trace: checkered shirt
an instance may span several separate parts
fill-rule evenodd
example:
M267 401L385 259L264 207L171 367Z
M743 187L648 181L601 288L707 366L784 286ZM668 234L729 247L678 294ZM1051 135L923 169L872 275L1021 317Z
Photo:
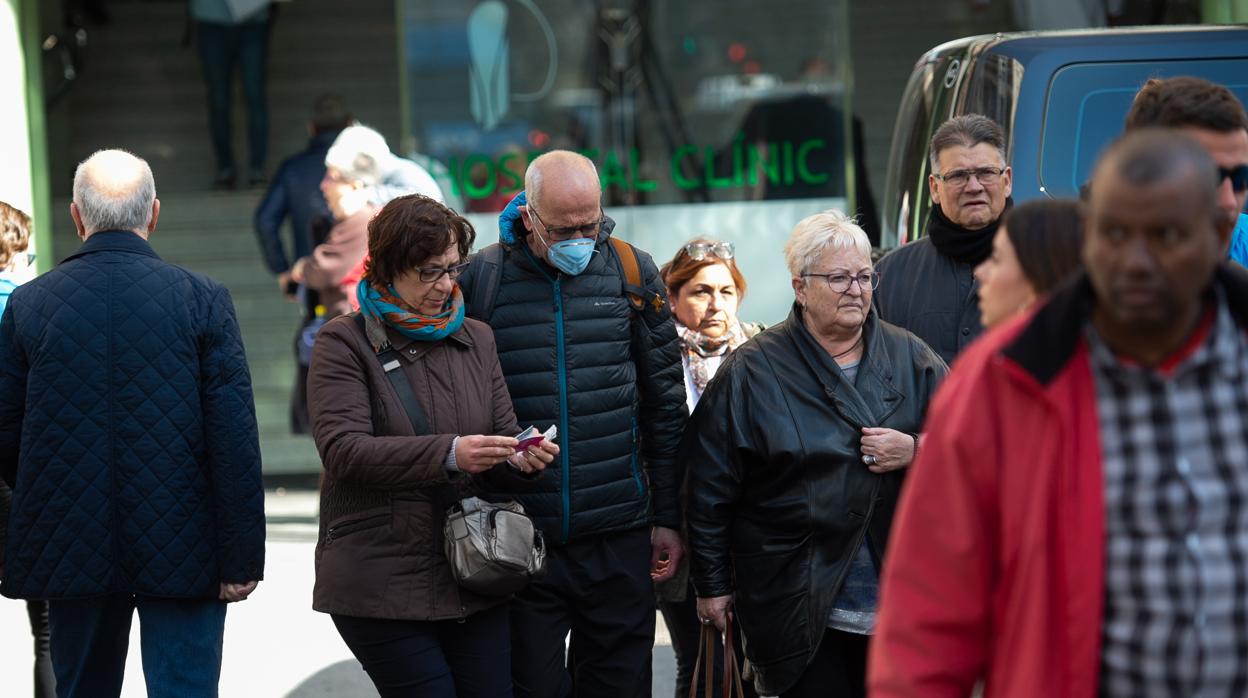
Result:
M1219 296L1214 322L1204 342L1167 377L1152 369L1121 364L1089 325L1088 330L1102 443L1106 520L1105 602L1100 663L1100 695L1120 697L1179 696L1248 696L1248 342Z

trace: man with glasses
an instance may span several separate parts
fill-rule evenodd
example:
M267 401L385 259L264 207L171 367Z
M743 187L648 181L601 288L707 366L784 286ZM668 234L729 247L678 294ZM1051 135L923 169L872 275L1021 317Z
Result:
M875 300L881 319L912 331L934 349L948 363L982 331L973 270L990 255L999 220L1011 203L1011 170L1005 160L1005 137L999 125L985 116L972 114L951 118L938 129L931 140L929 186L933 203L925 237L892 251L877 263L881 278Z
M1126 131L1149 127L1175 128L1182 131L1202 144L1216 163L1221 177L1218 192L1219 208L1227 218L1236 224L1229 248L1229 258L1248 267L1248 215L1243 212L1248 197L1248 117L1242 104L1228 88L1194 76L1148 80L1136 96L1126 118Z
M493 493L520 501L547 537L549 573L515 596L511 613L513 678L516 696L649 696L656 609L653 582L671 578L682 556L677 491L682 476L674 455L687 418L680 351L674 323L656 267L648 253L633 249L638 282L635 286L621 271L627 262L610 238L615 223L601 211L601 182L592 162L579 154L557 150L533 160L525 174L525 189L500 216L500 245L483 250L460 279L469 313L493 327L500 360L519 423L543 429L557 425L561 455L532 486L522 491ZM632 305L625 292L643 299Z
M1243 696L1248 686L1248 436L1244 423L1248 394L1248 272L1224 259L1232 222L1220 207L1217 168L1201 143L1176 130L1139 128L1112 145L1095 168L1082 249L1085 273L1052 293L1034 314L991 333L962 355L929 410L924 442L903 493L883 574L880 621L869 662L871 696L969 696L980 683L985 697L1062 697Z

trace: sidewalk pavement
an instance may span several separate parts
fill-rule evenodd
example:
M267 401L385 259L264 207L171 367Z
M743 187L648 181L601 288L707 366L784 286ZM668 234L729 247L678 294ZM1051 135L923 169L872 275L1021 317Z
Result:
M227 615L220 694L224 698L375 698L377 693L337 633L328 615L312 611L313 553L316 537L317 494L309 491L289 491L279 488L265 492L268 527L266 578L247 601L230 605ZM0 598L0 674L5 698L20 698L33 695L33 650L24 603ZM654 696L667 697L674 693L675 661L667 632L659 616L654 654ZM141 628L136 617L132 631L122 698L145 696L139 645Z

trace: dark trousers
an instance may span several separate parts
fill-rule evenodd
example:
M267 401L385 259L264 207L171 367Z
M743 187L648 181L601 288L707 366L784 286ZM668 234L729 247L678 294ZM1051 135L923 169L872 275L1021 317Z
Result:
M842 632L827 628L815 655L797 684L781 694L781 698L862 698L866 697L865 677L869 636Z
M547 574L522 591L512 602L512 667L517 697L555 698L570 696L618 697L650 696L652 688L652 653L655 628L655 604L653 586L649 576L651 550L649 529L592 537L548 549ZM566 655L564 641L570 630L572 636Z
M341 636L370 677L382 698L508 698L512 696L511 678L506 668L510 666L510 646L507 605L503 604L471 616L464 621L412 621L364 618L336 615L331 616Z
M48 602L52 659L60 698L102 698L119 696L121 692L132 618L137 608L141 626L141 647L147 695L151 698L217 698L226 604L216 600L161 599L123 594L113 595L80 600L52 600Z
M693 675L701 644L702 625L696 610L696 596L693 586L689 584L685 600L678 602L660 602L659 607L670 635L677 665L675 698L685 698L689 696L692 683L696 680L698 685L697 695L703 696L703 679ZM723 645L717 642L713 659L713 695L717 698L722 697L723 655ZM744 668L744 659L739 629L734 623L734 652L737 656L738 666ZM744 681L745 698L752 698L756 695L750 682Z
M34 644L35 661L34 668L34 694L36 698L55 698L56 681L51 659L50 638L47 601L31 600L26 602Z
M231 121L234 68L239 67L243 93L247 106L247 129L251 170L263 170L266 158L268 122L265 90L268 41L268 22L258 21L233 26L197 21L198 50L208 94L210 131L219 170L234 170Z

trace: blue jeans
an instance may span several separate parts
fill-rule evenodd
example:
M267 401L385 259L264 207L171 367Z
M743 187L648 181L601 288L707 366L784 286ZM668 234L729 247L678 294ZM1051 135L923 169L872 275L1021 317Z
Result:
M268 123L265 91L268 44L268 23L262 21L229 26L205 22L197 23L199 56L207 88L211 136L219 170L234 170L231 121L234 68L239 67L243 93L247 106L247 131L250 154L249 165L252 170L263 170L266 158Z
M166 599L120 594L88 599L49 601L52 661L55 672L59 698L89 697L98 698L119 696L121 692L132 618L136 607L142 628L141 643L144 675L149 698L216 698L221 665L226 603L215 600Z
M509 625L507 604L502 604L468 617L465 621L415 621L363 618L339 615L331 616L341 636L372 680L381 698L511 698L512 692Z

